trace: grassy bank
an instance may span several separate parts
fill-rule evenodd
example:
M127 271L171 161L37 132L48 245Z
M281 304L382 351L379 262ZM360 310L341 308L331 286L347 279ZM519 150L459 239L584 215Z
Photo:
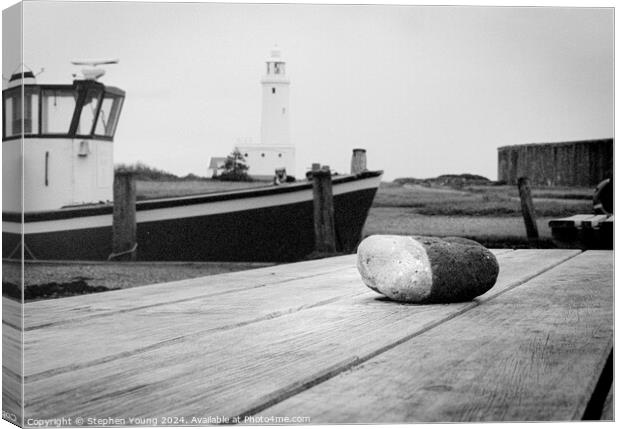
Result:
M590 213L592 209L592 188L534 188L532 192L540 240L532 243L527 239L516 186L506 186L480 185L455 188L444 186L426 186L415 184L382 183L379 189L367 220L363 235L382 234L448 236L460 236L473 239L489 247L525 248L529 247L554 248L548 223L550 219L569 216L579 213Z
M517 190L515 186L484 186L466 187L462 189L455 189L447 187L428 187L420 185L400 185L392 183L382 183L374 202L373 207L397 207L411 209L411 212L424 215L459 216L510 217L521 216L521 208ZM537 216L542 217L559 217L568 216L578 212L589 213L592 209L591 199L592 189L566 189L540 188L534 189L532 193Z

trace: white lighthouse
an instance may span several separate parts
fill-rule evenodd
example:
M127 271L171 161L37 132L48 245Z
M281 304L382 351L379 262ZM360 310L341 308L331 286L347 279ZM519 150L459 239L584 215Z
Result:
M258 145L237 146L250 168L248 172L252 177L272 179L277 169L286 169L287 175L295 175L295 149L290 136L290 124L289 93L290 81L286 73L286 63L278 47L274 47L271 51L269 57L266 61L266 67L265 74L261 80L262 92L261 141Z

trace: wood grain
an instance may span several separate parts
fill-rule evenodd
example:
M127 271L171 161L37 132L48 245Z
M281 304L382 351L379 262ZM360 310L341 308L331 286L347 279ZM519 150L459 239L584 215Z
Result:
M247 289L260 288L266 285L296 279L309 278L342 269L343 264L350 264L356 255L348 255L340 257L267 267L231 273L225 273L211 276L158 284L96 294L76 296L62 299L41 301L26 304L24 312L25 330L32 330L50 326L73 324L83 319L99 317L177 302L178 303L189 301L199 297L223 295Z
M514 421L548 420L558 421L580 419L612 347L613 337L613 264L611 252L589 251L480 306L462 314L355 368L264 411L265 415L312 415L312 423L365 422Z
M21 422L22 387L23 385L22 374L22 331L3 323L2 330L2 410L12 414ZM3 301L9 300L3 297ZM3 309L8 308L4 304ZM3 319L6 315L3 312Z
M232 294L200 296L193 299L151 306L138 305L129 311L100 314L96 317L74 320L70 328L63 321L48 326L44 329L38 328L26 331L25 368L25 379L32 381L49 375L106 362L194 337L279 317L357 295L369 291L361 284L354 255L339 260L343 269L314 276L311 283L305 278L278 282L265 285L258 290L244 289ZM72 314L74 308L68 307L65 313ZM66 335L69 328L72 336Z
M497 285L476 301L450 305L406 305L385 301L372 291L315 307L231 329L206 332L196 336L180 337L176 342L153 349L141 351L113 360L26 381L26 416L46 417L87 415L102 416L200 415L237 415L259 410L306 389L310 385L344 371L352 365L369 359L497 296L579 253L575 251L555 250L509 252L499 255L501 269ZM144 323L154 332L171 322L167 319L158 324L154 319L147 322L137 316L133 322L124 324L128 331ZM247 296L243 300L257 300L264 287ZM77 323L66 326L65 335L70 338ZM32 353L46 353L33 343ZM292 294L286 286L281 284L282 294ZM310 291L316 279L306 278ZM350 267L346 257L338 259L340 263ZM333 281L334 287L341 287L337 277ZM200 325L203 318L197 316L195 324ZM56 355L48 354L50 360L56 359ZM29 374L38 372L27 367ZM176 335L183 336L184 327ZM333 261L323 260L326 265Z
M19 301L3 296L2 299L2 322L6 325L10 326L21 331L22 327L22 319L23 305Z
M173 303L165 305L145 307L130 312L114 313L96 318L84 319L74 325L62 324L25 332L25 373L27 382L50 375L102 363L180 342L266 320L273 319L333 302L339 299L348 298L367 292L354 265L338 272L312 277L312 283L303 278L261 287L259 293L256 289L242 290L234 294L200 297L193 300Z

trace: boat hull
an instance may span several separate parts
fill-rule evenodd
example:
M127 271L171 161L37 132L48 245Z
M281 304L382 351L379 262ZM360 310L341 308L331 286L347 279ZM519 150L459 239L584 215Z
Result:
M137 260L148 261L294 261L309 255L314 249L314 237L312 183L303 183L294 185L255 190L170 199L144 201L137 203ZM24 258L29 259L58 260L106 260L111 253L112 221L111 206L101 208L28 214L24 216ZM360 241L363 227L380 181L381 172L334 179L333 184L337 252L353 252ZM21 249L20 223L3 212L3 258L17 258Z

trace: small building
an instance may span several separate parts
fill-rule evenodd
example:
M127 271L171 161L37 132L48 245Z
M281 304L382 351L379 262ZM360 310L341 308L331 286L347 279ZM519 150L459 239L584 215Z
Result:
M217 176L223 171L225 163L227 158L225 157L212 157L209 164L207 172L207 174L211 176L211 177L215 177Z

